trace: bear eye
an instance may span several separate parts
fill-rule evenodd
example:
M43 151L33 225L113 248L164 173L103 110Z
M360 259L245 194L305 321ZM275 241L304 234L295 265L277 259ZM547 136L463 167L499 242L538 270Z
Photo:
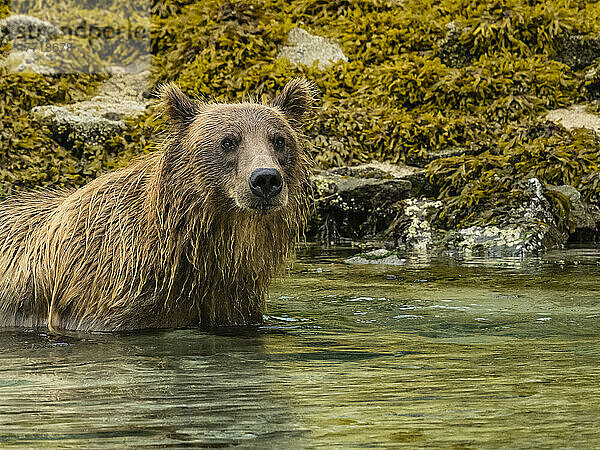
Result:
M285 140L282 136L278 136L275 140L274 142L274 146L275 150L279 150L280 151L285 149Z
M229 137L225 138L221 141L221 147L226 151L231 151L235 149L235 143L233 139Z

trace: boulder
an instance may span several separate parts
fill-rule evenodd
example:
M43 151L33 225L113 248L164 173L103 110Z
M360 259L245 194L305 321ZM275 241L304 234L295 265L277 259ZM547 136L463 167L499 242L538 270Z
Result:
M547 120L560 124L569 130L577 128L588 128L593 130L600 134L600 116L586 111L586 105L573 105L568 108L563 108L549 111L546 116Z
M556 60L565 64L574 70L580 70L594 63L595 59L600 58L600 35L591 37L579 35L567 35L562 40L560 49L555 58Z
M149 71L136 72L135 68L111 67L111 77L99 88L98 95L88 100L66 105L46 105L33 108L32 113L40 120L46 122L51 130L56 141L67 148L71 147L77 139L91 145L100 145L108 139L126 129L125 119L138 117L145 112L149 102L144 95L148 83Z
M289 33L287 40L287 45L282 47L278 55L279 58L287 58L294 66L303 65L312 66L316 61L320 70L324 70L330 65L339 61L348 61L341 48L337 43L333 43L322 37L313 35L300 28L293 28Z
M0 20L0 42L20 40L40 42L63 34L60 29L51 23L32 16L24 15L13 15Z
M544 194L544 189L538 178L530 178L527 184L528 201L509 211L503 221L504 225L482 226L476 226L447 232L440 243L440 249L448 251L457 251L469 255L506 256L524 256L538 253L549 248L562 247L567 241L568 235L559 229L550 204Z
M436 201L425 199L410 198L402 202L403 213L400 219L396 223L394 227L394 238L398 247L415 252L427 252L433 250L440 235L440 230L436 230L432 223L433 218L437 216L437 213L443 205L441 201Z
M423 168L436 159L458 156L469 153L469 149L465 147L455 146L450 146L442 150L438 151L423 150L418 154L409 154L406 159L406 163Z
M38 50L29 49L24 51L11 51L2 63L2 65L6 67L11 71L22 73L27 72L36 73L44 75L53 75L59 73L56 62L58 59L55 53L45 53Z
M600 224L600 208L595 205L590 205L582 200L580 192L572 186L566 185L556 186L548 185L545 192L557 194L568 200L573 223L573 229L570 234L569 239L570 242L582 242L589 243L598 241L598 224Z
M123 100L107 97L96 97L90 100L63 106L50 105L34 107L31 112L39 119L46 122L53 133L55 139L63 146L70 147L76 139L91 144L101 144L113 136L126 129L124 118L139 116L145 111L146 105L130 100Z
M315 211L310 220L307 236L327 242L335 242L346 239L353 240L376 237L386 231L399 213L400 201L411 197L414 188L412 180L421 170L404 166L394 168L390 166L373 163L367 165L336 168L316 174L313 179L315 199Z

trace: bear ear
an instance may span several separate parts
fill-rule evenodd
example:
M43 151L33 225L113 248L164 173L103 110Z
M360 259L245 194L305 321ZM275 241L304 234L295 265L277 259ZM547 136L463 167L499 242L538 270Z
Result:
M271 100L270 105L278 108L285 114L287 118L294 122L300 122L312 108L318 91L312 83L304 79L298 78L290 81L286 84L281 92Z
M172 82L159 87L160 102L161 100L163 114L165 114L176 128L185 128L191 124L199 111L199 106L195 101L182 92L180 88Z

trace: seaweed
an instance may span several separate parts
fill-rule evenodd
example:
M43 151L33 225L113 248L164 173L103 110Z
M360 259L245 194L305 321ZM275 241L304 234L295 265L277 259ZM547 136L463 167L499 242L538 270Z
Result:
M438 219L445 227L456 227L502 221L502 215L526 196L525 181L532 176L547 184L572 184L591 202L600 201L600 143L592 131L570 130L544 122L545 111L587 100L590 110L598 112L598 61L578 71L557 60L567 36L593 36L600 31L600 9L595 1L487 0L479 3L462 0L302 0L228 1L154 0L151 8L152 83L176 81L186 93L202 99L239 100L253 96L259 100L275 94L291 77L302 76L314 82L322 94L314 120L304 129L318 167L346 165L375 159L426 165L427 175L445 205ZM0 94L0 113L4 122L0 152L4 193L23 186L83 183L105 170L122 165L134 155L152 150L157 122L151 113L129 123L129 129L100 149L80 143L66 150L53 141L47 128L33 123L27 111L35 104L72 101L69 92L86 92L98 81L88 76L58 77L3 75L3 88L12 83L12 97ZM291 29L297 26L338 43L349 58L320 71L317 65L296 67L277 56ZM557 198L549 198L559 214L569 216L569 209ZM53 94L48 85L69 82ZM14 102L15 92L22 92L24 98ZM0 15L6 13L6 3L0 3Z

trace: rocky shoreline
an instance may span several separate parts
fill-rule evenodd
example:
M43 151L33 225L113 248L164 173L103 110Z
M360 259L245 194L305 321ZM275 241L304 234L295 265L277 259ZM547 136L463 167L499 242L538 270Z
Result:
M443 154L425 154L407 159L410 165L385 163L376 161L365 164L336 167L325 170L314 170L314 204L306 235L307 239L332 244L344 242L361 242L395 251L428 252L455 251L471 254L523 256L573 243L596 244L600 239L600 208L584 201L575 187L567 185L554 186L542 184L536 176L524 179L525 201L499 211L493 223L457 229L447 229L440 225L437 218L445 203L428 177L425 165L436 159L464 154L465 149L449 147ZM61 106L53 105L39 106L30 110L33 117L47 125L57 143L67 148L77 139L97 146L126 129L125 118L137 117L148 112L151 105L147 95L149 73L129 67L111 67L106 82L100 86L97 95L84 101ZM348 60L338 45L296 27L290 34L287 45L281 49L280 57L288 58L294 64L318 64L319 70L325 70L332 62ZM549 111L546 116L548 127L563 126L568 129L584 127L600 134L600 116L589 112L584 105L574 105L569 108ZM589 65L600 53L600 40L586 40L572 38L558 56L574 66ZM452 67L468 64L458 38L461 32L454 27L448 30L447 40L440 44L441 57ZM20 27L39 28L53 33L53 25L27 16L12 16L1 24L7 32L16 33ZM31 63L32 55L19 63L18 71L48 72L39 62ZM551 198L560 199L571 221L565 225L564 218L552 207ZM383 253L370 260L396 264L398 260L394 253ZM568 48L583 55L579 58L569 57ZM599 77L591 71L588 78Z
M594 244L598 242L600 222L600 209L583 201L578 191L569 185L543 187L537 178L530 178L527 183L529 201L504 213L504 223L500 225L474 226L457 230L450 230L439 227L435 219L443 204L434 194L432 187L428 183L423 170L415 167L391 165L375 162L358 166L342 167L320 172L314 176L315 201L307 238L330 244L345 242L369 242L384 245L387 249L415 252L458 252L475 255L504 256L524 256L538 253L547 249L564 247L568 243ZM548 199L548 195L560 195L567 199L575 219L569 233L562 231Z

